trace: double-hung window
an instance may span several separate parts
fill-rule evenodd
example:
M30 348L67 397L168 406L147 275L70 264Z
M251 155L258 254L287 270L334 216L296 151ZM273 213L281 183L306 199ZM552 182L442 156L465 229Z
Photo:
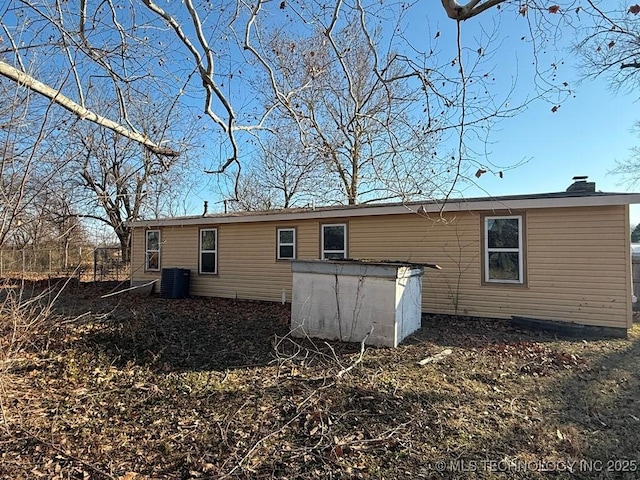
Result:
M347 258L347 228L346 224L323 224L321 230L321 259L342 259Z
M484 216L484 281L492 283L507 283L524 284L523 220L523 216Z
M277 228L277 260L290 260L296 258L296 230L293 228Z
M217 229L200 229L199 256L199 274L217 274Z
M145 271L160 271L160 241L161 237L160 230L147 230L145 240Z

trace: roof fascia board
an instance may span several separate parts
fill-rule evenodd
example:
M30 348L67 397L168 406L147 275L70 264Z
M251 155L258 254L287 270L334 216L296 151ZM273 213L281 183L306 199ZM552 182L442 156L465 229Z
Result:
M351 208L311 210L300 212L263 213L234 216L192 217L181 217L130 222L128 226L135 227L183 226L196 225L215 225L232 223L281 222L295 220L341 218L406 214L410 213L423 214L447 212L478 211L505 211L546 208L625 205L640 203L640 194L608 195L584 196L552 198L516 199L505 200L493 199L467 201L463 200L450 201L442 203L413 203L402 205L359 206Z

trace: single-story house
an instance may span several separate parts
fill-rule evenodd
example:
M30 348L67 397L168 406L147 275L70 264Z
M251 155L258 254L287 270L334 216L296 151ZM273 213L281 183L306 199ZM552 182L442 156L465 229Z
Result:
M291 259L353 258L439 264L441 270L426 269L423 279L422 312L496 318L522 317L600 327L624 334L632 324L632 293L629 204L640 203L640 194L597 192L594 183L580 179L565 192L394 204L369 204L178 217L133 222L131 281L134 286L160 278L162 268L178 267L190 270L190 295L274 301L290 300L292 289Z

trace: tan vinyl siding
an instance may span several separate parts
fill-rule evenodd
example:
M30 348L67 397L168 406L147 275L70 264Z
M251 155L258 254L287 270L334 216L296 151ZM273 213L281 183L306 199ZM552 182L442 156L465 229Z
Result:
M630 254L626 256L627 262L626 270L630 273L627 276L626 288L627 316L627 328L631 328L633 325L633 302L632 298L634 289L633 284L633 274L632 255ZM629 205L624 205L625 232L624 236L625 240L625 248L627 252L631 252L631 228L629 219L630 217L630 209Z
M218 228L218 271L216 275L198 273L199 249L199 226L173 227L162 227L161 268L179 267L191 269L191 295L216 296L232 298L281 301L283 288L287 299L291 300L291 271L290 262L276 259L276 228L297 228L297 258L317 259L318 245L318 221L307 221L303 223L282 222L217 225L207 225L207 228ZM160 277L160 272L144 272L144 228L137 228L134 233L132 256L133 273L132 280L136 283ZM142 269L135 266L142 265Z
M631 290L629 268L628 211L623 205L614 207L541 209L526 211L525 264L527 275L526 285L482 284L481 267L482 253L480 243L482 228L481 216L477 213L468 213L432 220L423 220L421 224L399 216L385 220L383 225L373 218L351 223L351 256L434 262L443 267L442 271L426 270L423 285L423 307L425 311L494 317L524 316L543 319L571 321L586 324L625 328L630 324L631 312L630 304ZM375 242L372 238L400 236L391 242Z
M189 268L194 275L197 271L198 231L197 227L163 227L161 228L153 228L161 231L160 263L160 268L174 267ZM155 272L145 272L144 266L145 258L145 228L138 228L134 230L132 242L132 281L137 282L148 281L161 278L161 271ZM159 291L159 282L155 287L155 292Z
M273 222L232 223L206 226L218 229L218 275L198 275L198 245L199 227L162 227L161 268L172 267L190 268L192 273L191 294L249 299L280 301L283 289L287 299L291 299L291 274L289 262L276 260L276 228L296 228L296 250L298 259L316 259L320 253L320 224L347 223L348 253L351 258L396 260L437 263L443 270L426 269L423 281L423 310L427 312L509 318L513 315L612 327L627 328L631 321L631 266L627 206L600 206L534 209L523 212L466 212L426 218L415 214L361 217ZM525 221L525 284L483 284L481 264L483 256L481 239L483 214L523 214ZM135 267L144 264L144 228L136 228L134 235L132 258L134 282L160 276Z

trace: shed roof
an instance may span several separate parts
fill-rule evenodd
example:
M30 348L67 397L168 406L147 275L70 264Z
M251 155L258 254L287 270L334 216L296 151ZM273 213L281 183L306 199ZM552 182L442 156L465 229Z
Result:
M242 223L307 219L332 219L366 216L391 215L414 213L425 215L448 212L471 211L506 212L530 209L593 206L640 204L640 193L592 192L555 192L549 193L452 199L389 203L370 203L354 205L341 205L237 212L175 217L129 222L130 227L176 226L191 225L211 225L229 223Z

